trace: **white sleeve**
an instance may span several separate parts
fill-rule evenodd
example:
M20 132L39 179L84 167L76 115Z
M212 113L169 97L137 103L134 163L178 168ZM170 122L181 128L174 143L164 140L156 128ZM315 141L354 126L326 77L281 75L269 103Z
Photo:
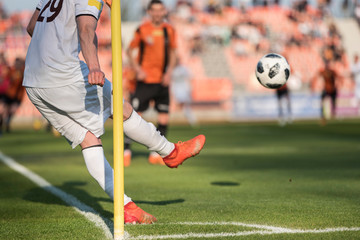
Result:
M41 9L43 5L44 0L40 0L36 8L37 10L41 10Z
M75 11L76 17L83 15L90 15L96 18L98 20L102 11L103 5L104 4L103 0L75 0Z

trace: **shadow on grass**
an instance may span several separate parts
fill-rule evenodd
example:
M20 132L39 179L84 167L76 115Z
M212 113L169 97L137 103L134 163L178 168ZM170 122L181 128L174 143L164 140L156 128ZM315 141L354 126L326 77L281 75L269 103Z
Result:
M146 201L138 200L134 200L135 203L141 204L158 205L165 205L181 203L185 202L185 199L176 199L172 200L158 201Z
M211 185L220 186L239 186L240 184L240 183L228 181L219 181L215 182L211 182Z
M23 197L23 199L28 201L41 203L48 204L56 204L66 206L70 206L60 199L60 198L56 192L56 189L63 191L71 197L77 198L76 200L80 201L93 209L94 210L90 210L87 206L80 210L87 212L91 212L95 210L93 213L97 214L97 213L106 218L111 218L114 214L103 209L99 202L113 202L109 197L109 199L105 198L99 198L91 196L89 193L78 187L83 186L87 184L86 182L74 181L70 182L66 182L60 186L38 187L33 188L28 191ZM44 194L44 190L53 194L53 195ZM59 198L54 201L54 196L55 195Z

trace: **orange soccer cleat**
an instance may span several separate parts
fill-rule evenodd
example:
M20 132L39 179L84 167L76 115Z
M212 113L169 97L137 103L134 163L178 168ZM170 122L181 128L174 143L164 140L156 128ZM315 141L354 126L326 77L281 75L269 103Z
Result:
M125 149L124 154L124 167L126 167L130 166L131 162L131 159L132 155L131 150L127 149Z
M125 224L151 224L157 221L157 219L153 216L147 213L140 208L133 202L130 202L124 206L124 220Z
M198 135L198 136L192 139L185 142L180 142L176 144L175 145L175 149L167 156L163 159L166 165L170 168L176 168L180 165L187 159L191 157L195 156L200 152L203 147L205 143L206 139L204 135Z
M165 165L165 164L162 157L157 153L155 152L151 152L149 155L149 156L148 160L150 164L157 165Z

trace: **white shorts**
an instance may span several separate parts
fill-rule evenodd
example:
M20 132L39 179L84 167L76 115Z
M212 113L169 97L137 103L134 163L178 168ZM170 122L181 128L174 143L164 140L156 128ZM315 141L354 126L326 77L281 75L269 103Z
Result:
M96 137L100 137L104 132L104 124L111 114L111 84L107 79L103 87L88 84L87 78L85 78L74 83L74 84L56 88L33 88L27 87L26 91L29 98L39 111L51 124L59 132L67 139L73 148L83 142L85 135L88 131L92 132Z

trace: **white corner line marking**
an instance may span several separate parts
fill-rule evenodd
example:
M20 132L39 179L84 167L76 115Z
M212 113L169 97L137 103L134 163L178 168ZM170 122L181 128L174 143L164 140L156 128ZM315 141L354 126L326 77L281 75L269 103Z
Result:
M113 239L112 232L110 228L113 228L113 223L109 220L103 217L97 212L92 208L83 203L73 196L53 186L43 178L28 169L14 160L0 152L0 161L2 162L15 171L19 173L27 178L45 190L56 196L62 200L67 204L75 209L79 213L87 219L95 224L99 228L103 230L103 232L107 239Z
M177 239L200 238L214 238L235 237L253 235L262 235L285 234L304 234L308 233L311 234L336 232L353 231L360 231L360 227L340 227L336 228L316 229L308 229L310 230L302 229L293 229L277 227L265 225L251 224L244 223L238 222L179 222L181 223L176 223L160 224L163 225L225 225L229 225L240 226L259 229L260 230L250 231L229 232L213 233L188 233L184 234L162 235L142 235L134 237L128 239L135 240L144 240L167 239Z

